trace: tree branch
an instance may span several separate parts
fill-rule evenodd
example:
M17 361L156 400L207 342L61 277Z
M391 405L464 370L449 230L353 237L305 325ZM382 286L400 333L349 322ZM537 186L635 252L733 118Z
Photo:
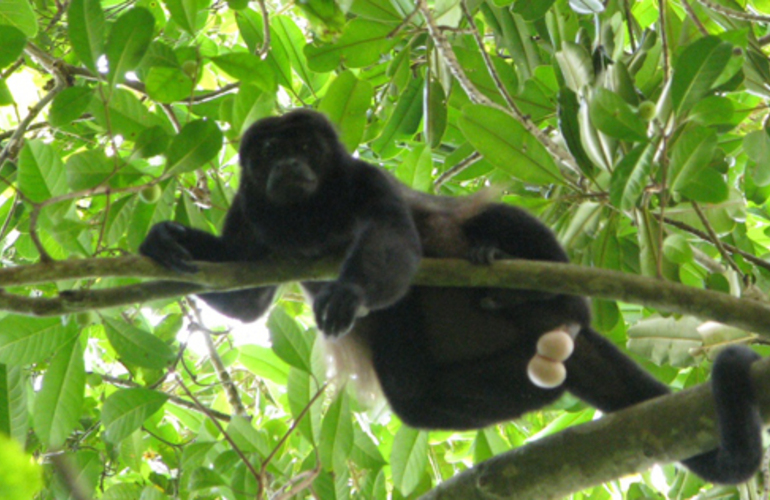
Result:
M27 285L65 280L110 277L159 278L163 280L106 289L76 290L61 291L58 297L31 297L0 291L0 310L36 316L52 316L171 298L214 290L223 291L278 284L291 281L312 281L334 279L339 264L330 260L313 262L301 261L287 262L267 261L259 263L222 263L198 262L199 272L194 274L180 274L164 268L143 256L63 261L0 269L0 287ZM416 285L490 287L525 289L589 296L638 304L668 312L691 315L720 322L770 337L770 305L745 298L739 299L723 293L689 287L680 284L607 270L550 262L515 260L498 262L490 266L479 266L460 259L424 259L414 281Z
M557 499L567 495L626 475L645 471L655 464L679 461L717 447L716 416L709 386L704 384L691 389L645 402L625 410L605 415L600 419L568 429L497 456L451 478L424 496L421 500L480 500L493 499L540 500ZM753 364L752 376L760 402L760 410L765 423L770 422L770 357Z

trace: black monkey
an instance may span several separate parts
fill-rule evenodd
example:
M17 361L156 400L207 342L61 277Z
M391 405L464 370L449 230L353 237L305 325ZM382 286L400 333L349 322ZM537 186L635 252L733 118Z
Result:
M551 231L536 219L518 208L475 198L451 198L432 196L413 191L383 171L347 154L330 123L317 112L299 110L258 121L245 132L240 149L242 182L228 213L221 238L168 221L154 226L139 250L171 270L195 272L193 261L258 261L272 255L287 258L315 259L324 256L339 256L343 263L337 281L302 284L311 296L317 324L327 337L359 346L356 355L371 363L379 383L394 412L408 425L424 428L469 429L511 419L554 401L566 390L603 411L611 412L669 392L669 388L646 373L590 326L589 306L584 298L566 295L490 288L446 288L409 285L421 257L461 257L483 264L499 259L569 260ZM759 356L746 347L724 349L713 365L712 384L718 415L721 447L683 462L706 480L724 483L741 483L757 471L761 458L761 423L748 368ZM276 287L260 287L240 291L202 294L201 298L224 314L249 322L266 312Z

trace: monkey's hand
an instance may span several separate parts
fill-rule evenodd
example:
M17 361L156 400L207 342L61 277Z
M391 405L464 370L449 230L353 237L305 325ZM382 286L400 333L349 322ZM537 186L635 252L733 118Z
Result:
M572 353L574 348L574 338L579 330L579 325L566 325L544 334L539 339L537 345L537 352L528 365L527 370L529 379L534 385L546 389L550 389L560 386L566 378L566 370L564 363Z
M317 325L326 336L337 337L348 332L352 327L357 316L364 308L364 291L362 287L351 283L343 283L336 281L327 284L314 298L313 307Z
M153 226L139 248L141 254L154 260L166 268L183 273L194 273L198 271L197 267L190 262L193 258L189 250L181 243L190 230L183 225L170 221L164 221Z

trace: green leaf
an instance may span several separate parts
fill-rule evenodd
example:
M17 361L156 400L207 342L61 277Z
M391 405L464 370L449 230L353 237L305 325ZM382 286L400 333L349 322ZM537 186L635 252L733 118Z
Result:
M653 317L641 321L628 329L628 349L632 352L648 359L659 365L666 364L681 367L692 366L695 361L690 353L694 349L702 346L703 342L697 328L703 321L690 317L685 317L680 319Z
M73 321L63 326L61 318L36 318L14 315L10 315L0 320L0 363L11 365L26 365L42 361L67 344L78 334L78 329Z
M305 371L291 367L286 384L289 403L292 415L297 423L298 429L302 434L310 443L317 444L320 431L321 421L321 399L317 400L308 408L312 399L319 390L319 385L317 379Z
M770 184L770 130L765 129L757 131L754 131L744 136L743 141L744 150L749 158L755 162L755 166L751 170L753 181L756 186L763 187Z
M677 234L667 236L663 243L663 252L665 257L672 262L679 264L685 264L691 262L693 258L693 251L688 241L684 236Z
M76 339L69 345L59 351L52 361L44 375L42 387L35 400L34 424L35 432L38 437L48 449L53 450L62 447L79 422L84 399L86 378L82 346Z
M538 20L543 18L556 1L554 0L540 0L536 1L519 1L515 3L512 9L512 12L519 14L524 20L529 22Z
M592 124L599 130L608 136L627 141L642 142L647 140L647 123L636 113L634 109L619 96L612 91L602 88L597 88L589 102L589 116Z
M340 391L325 414L322 424L322 437L319 447L320 460L325 470L342 470L345 466L353 448L354 438L352 415L349 406L348 397L345 391Z
M133 326L128 323L105 317L104 322L105 331L110 342L120 357L129 364L151 369L163 369L175 360L176 356L173 350L165 343L150 333Z
M274 352L285 362L308 373L312 373L311 362L311 356L312 344L294 319L289 316L283 308L277 307L272 310L267 323Z
M590 55L583 46L573 42L564 41L562 45L562 51L556 52L555 57L561 70L566 86L576 94L582 95L583 87L591 84L595 78L593 64Z
M399 99L397 105L378 138L371 143L371 147L381 158L388 159L393 157L402 152L397 141L411 138L418 130L422 115L423 79L413 77Z
M729 189L723 175L716 170L710 167L702 170L696 173L683 185L675 191L690 200L705 203L719 203L726 200L729 194Z
M122 389L109 396L104 402L102 414L102 421L105 428L105 439L112 443L116 444L141 427L145 420L161 408L168 398L165 394L142 388Z
M416 488L428 464L428 433L402 425L395 436L390 458L390 462L392 470L394 487L406 498Z
M170 174L176 174L193 171L203 166L217 155L223 146L223 135L216 123L210 120L196 120L185 125L178 135L173 138L166 154L167 160L166 170Z
M729 98L722 96L710 96L698 101L692 108L688 116L689 120L704 126L709 126L726 124L730 124L734 119L735 110L733 103Z
M49 114L49 122L56 127L62 127L66 126L83 115L91 102L94 94L94 89L87 87L68 87L55 97L51 106Z
M716 134L714 130L696 126L688 128L677 139L672 149L669 171L669 185L672 191L676 192L698 177L699 173L708 167L714 156L717 144Z
M26 35L20 30L14 26L0 25L0 69L1 69L15 62L22 54L27 41Z
M100 1L96 0L72 0L68 9L68 34L75 53L87 68L93 72L97 72L97 61L104 51L105 20Z
M102 150L90 150L72 155L67 159L66 166L67 183L72 190L83 190L93 188L99 186L116 170L112 159L108 158Z
M576 13L585 15L598 14L604 12L605 8L603 3L599 0L569 0L569 5Z
M27 436L29 416L28 410L29 404L28 398L32 395L28 392L29 382L25 367L0 364L0 435L10 436L19 442L23 442Z
M112 85L124 81L127 72L134 70L138 66L148 49L153 36L155 18L148 10L140 7L135 7L119 17L113 26L106 44L106 55L109 65L109 80Z
M674 67L672 81L671 96L675 113L679 116L683 115L709 92L727 65L732 55L732 45L714 36L707 36L692 43L681 53Z
M273 92L275 89L275 83L267 62L261 60L255 55L244 52L233 52L231 53L211 58L211 61L232 77L242 81L254 84L262 90L266 92Z
M500 110L481 105L468 105L463 108L458 124L462 132L472 145L493 165L511 175L525 182L540 184L562 183L562 176L552 158L539 141L535 138L514 118Z
M171 103L184 100L191 97L194 89L194 81L180 68L172 67L152 66L144 77L147 92L152 99L164 103Z
M373 86L368 82L357 79L351 71L344 71L330 85L318 108L320 112L324 113L336 127L340 134L340 139L350 153L354 151L362 139L367 121L367 112L374 94Z
M186 31L191 35L195 36L197 29L197 16L200 11L204 12L208 2L204 0L163 0L170 13L173 20Z
M436 80L432 80L426 84L425 90L426 94L423 100L424 131L427 138L427 142L431 148L436 148L440 145L447 126L447 98L442 84Z
M0 3L0 25L5 25L15 27L27 37L32 38L36 37L38 33L38 27L36 15L32 8L32 4L27 0L2 0Z
M558 98L558 117L559 129L570 152L584 174L591 176L595 169L584 148L581 141L580 126L578 119L580 108L576 94L567 88L563 88L559 93Z
M304 51L311 69L318 72L326 72L334 70L344 61L346 68L359 68L376 63L383 54L388 53L399 40L398 36L388 38L393 31L394 25L361 19L353 19L345 28L343 33L335 43L305 46Z
M53 147L37 139L26 142L19 156L19 188L24 195L34 202L43 202L55 196L65 194L67 190L64 165Z
M146 129L160 124L158 118L152 114L148 110L133 93L121 88L114 88L108 103L108 107L105 111L104 102L99 99L94 99L89 107L97 124L105 130L109 130L112 134L120 134L124 139L132 141L136 140L140 133Z
M280 385L287 385L290 367L276 355L272 349L265 347L253 345L243 345L238 348L239 354L239 361L252 373L257 377L270 380Z
M623 210L628 210L634 207L642 194L649 181L649 176L656 147L653 143L637 145L633 150L626 154L612 173L610 188L610 199L613 205Z
M234 416L231 420L227 428L227 434L231 437L240 450L246 453L260 453L264 458L270 451L270 447L265 434L264 430L260 431L254 428L250 420L241 416Z

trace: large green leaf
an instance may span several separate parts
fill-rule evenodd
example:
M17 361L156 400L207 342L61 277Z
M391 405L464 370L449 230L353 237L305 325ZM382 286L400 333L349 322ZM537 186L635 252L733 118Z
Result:
M699 173L709 166L714 156L717 144L716 134L713 129L701 127L691 127L679 136L673 147L669 168L669 185L674 192L678 191L697 177Z
M610 90L598 88L591 97L589 104L589 115L591 122L595 127L608 136L623 140L641 142L647 139L646 131L647 123L636 113L634 109L619 96Z
M395 435L390 460L393 476L394 485L404 497L408 496L417 486L428 464L428 436L426 432L404 426L402 426Z
M74 50L80 60L93 72L97 73L97 61L104 51L104 43L105 23L104 14L99 0L72 0L68 9L68 34Z
M42 361L70 342L78 334L78 330L73 321L63 325L62 319L57 317L51 318L36 318L14 315L10 315L0 320L0 362L10 365L26 365Z
M102 419L105 430L105 438L110 442L116 444L127 437L141 426L145 420L162 407L168 398L165 394L142 388L132 388L117 391L106 399L103 406Z
M26 371L23 367L0 364L0 435L9 436L19 442L24 442L27 436L29 416L28 406L29 382Z
M43 202L55 196L61 195L67 192L65 172L64 165L53 147L39 140L35 139L26 142L19 156L19 186L23 194L34 202Z
M2 0L0 3L0 25L4 25L11 26L16 28L29 38L34 38L38 32L38 23L35 13L32 8L32 4L27 0Z
M133 70L138 66L148 49L153 36L155 18L148 10L140 7L135 7L119 17L113 26L106 44L105 48L109 69L109 79L112 84L122 82L126 77L126 73Z
M388 52L399 41L399 37L388 37L393 31L393 25L360 19L355 19L346 26L344 32L336 42L318 45L307 45L304 50L311 69L321 72L330 71L336 68L343 61L348 68L359 68L375 63L383 54Z
M275 307L271 313L268 320L268 326L272 343L273 349L280 358L287 363L308 373L312 373L311 362L311 357L312 343L309 338L300 328L296 321L290 316L286 312L283 308Z
M487 160L498 168L523 181L535 184L563 183L562 176L552 158L540 142L536 139L517 121L509 115L497 109L481 105L470 105L463 108L458 124L464 135Z
M318 109L328 117L340 132L340 140L350 152L354 151L362 139L367 119L366 113L374 94L373 86L369 82L358 80L351 71L344 71L331 84Z
M343 470L353 448L354 438L352 415L350 411L348 397L345 391L340 391L324 416L321 433L322 437L319 447L319 454L321 463L326 470Z
M13 63L22 55L27 39L25 34L17 27L0 24L0 69L1 69Z
M716 37L709 36L700 39L692 43L681 53L674 67L672 79L671 97L675 113L681 116L709 92L726 67L732 55L732 45Z
M53 126L60 127L70 125L72 121L80 117L87 109L93 98L94 90L88 87L69 87L64 90L55 97L50 109L49 116L49 120Z
M653 143L639 145L627 154L616 167L612 174L610 192L610 199L613 205L623 210L627 210L635 206L640 197L650 180L649 176L656 147Z
M167 160L166 168L169 173L176 174L195 170L201 167L214 158L221 149L223 144L223 135L216 123L210 120L197 120L186 124L177 137L173 138L166 154Z
M165 343L152 334L125 322L109 318L104 318L104 324L107 336L111 344L124 362L138 366L153 369L163 369L175 360L176 356L173 350Z
M58 449L63 445L79 422L83 405L86 376L83 355L83 350L79 341L76 340L69 345L60 350L53 359L43 378L42 387L35 400L34 424L35 432L38 437L48 449Z

